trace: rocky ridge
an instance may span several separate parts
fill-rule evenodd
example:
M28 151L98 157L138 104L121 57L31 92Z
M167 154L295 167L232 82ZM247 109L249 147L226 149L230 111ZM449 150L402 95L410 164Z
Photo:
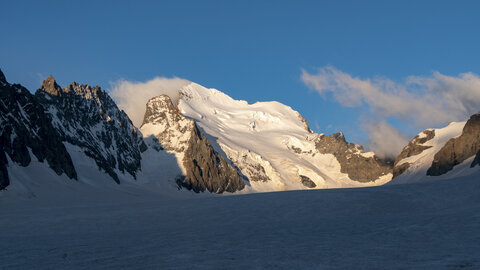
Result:
M127 172L135 178L137 173L141 168L141 152L146 150L146 146L139 131L133 124L125 112L121 111L107 93L98 86L81 85L75 82L62 89L51 75L42 84L35 94L36 99L43 105L52 122L55 129L60 135L62 140L83 149L84 153L95 161L99 168L107 173L119 184L119 180L116 169L123 173Z
M9 84L6 80L2 72L0 70L0 178L0 190L9 185L9 178L7 168L8 160L6 154L14 162L24 167L28 166L32 159L31 153L41 162L46 160L52 170L53 170L59 175L65 173L69 178L76 179L77 173L74 167L72 160L63 143L60 135L53 127L49 118L40 102L25 88L18 84Z
M342 132L328 136L326 135L319 135L315 142L316 148L321 154L333 154L341 165L341 172L348 174L350 179L361 182L369 182L374 181L380 177L388 174L392 172L392 162L388 160L379 158L372 153L365 153L362 146L347 142Z

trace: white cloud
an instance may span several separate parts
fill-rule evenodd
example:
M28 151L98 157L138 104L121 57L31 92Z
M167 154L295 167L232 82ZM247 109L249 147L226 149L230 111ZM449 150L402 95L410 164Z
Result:
M364 104L368 105L375 114L384 117L396 117L404 121L412 121L418 128L426 125L430 127L454 121L462 120L480 110L480 77L471 73L461 74L457 77L448 76L435 72L429 77L408 77L404 83L399 83L383 78L365 79L355 78L350 75L332 67L328 66L319 69L318 74L312 74L302 70L302 77L303 82L320 93L331 92L337 101L344 106L355 107Z
M190 83L188 80L177 78L158 77L146 82L133 82L122 80L112 83L112 89L109 93L116 102L120 109L123 109L129 116L135 125L138 127L142 124L146 108L146 103L150 98L164 94L168 95L175 104L179 98L179 89L184 86Z
M390 125L385 121L377 122L368 122L365 126L368 131L370 135L370 140L367 146L371 151L375 152L378 156L382 157L395 158L408 143L409 139L395 128Z
M330 66L320 68L315 74L302 70L302 80L305 84L318 92L322 95L328 92L332 93L333 97L343 106L352 107L367 105L374 118L380 121L374 129L369 128L372 142L376 141L376 133L372 130L382 130L387 133L384 121L391 117L398 119L407 126L423 130L423 129L441 126L453 121L463 121L471 115L480 111L480 77L472 73L463 73L456 77L444 75L436 71L430 76L422 77L413 75L402 82L396 82L386 78L379 77L363 79L354 77ZM379 145L379 149L384 148Z

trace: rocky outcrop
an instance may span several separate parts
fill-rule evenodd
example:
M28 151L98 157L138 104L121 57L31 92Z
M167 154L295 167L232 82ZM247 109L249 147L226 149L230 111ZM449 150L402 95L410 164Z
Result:
M466 123L460 136L450 139L435 155L431 166L427 171L427 175L434 176L438 176L446 173L462 162L471 157L476 156L471 165L472 167L478 164L479 158L478 159L480 148L480 113L472 115Z
M203 133L198 127L193 119L185 118L167 95L151 98L147 103L145 116L141 129L145 136L151 135L155 136L165 149L170 152L176 154L177 158L181 160L185 171L185 175L177 179L178 185L197 192L202 192L206 190L214 193L233 192L243 189L245 184L242 177L238 171L229 163L227 159L215 150Z
M99 168L107 173L119 184L117 170L123 173L127 172L135 178L137 173L141 168L141 152L147 150L140 133L125 113L121 111L107 93L98 86L81 85L75 82L62 89L55 81L51 75L42 84L41 88L36 92L35 97L46 109L55 129L60 135L62 140L83 149L84 153L94 160Z
M392 172L392 161L381 159L374 155L369 155L363 151L363 147L347 142L342 132L331 135L332 136L321 135L315 140L316 149L323 154L333 154L340 164L342 173L348 174L349 178L355 181L362 182L362 183L374 181L380 177Z
M402 160L406 158L420 154L425 150L430 148L433 146L429 146L423 145L435 137L435 130L426 130L421 133L413 138L408 144L408 145L404 147L399 155L395 160L393 171L393 178L397 177L405 172L411 165L407 162L401 163Z
M13 162L25 167L29 165L31 161L30 151L42 163L45 159L50 167L59 175L65 173L69 178L76 179L77 175L70 156L62 142L61 136L53 127L50 120L43 107L27 89L17 84L9 84L5 79L4 75L0 72L0 136L0 189L5 188L9 183L8 172L6 168L7 164L7 154Z
M0 69L0 84L2 85L7 84L6 78L2 71Z
M316 186L316 185L309 177L302 175L300 175L300 179L302 184L305 186L309 188L315 188Z
M57 96L61 96L63 92L62 88L58 85L52 75L50 75L47 79L43 81L41 86L40 89L45 92L51 95Z

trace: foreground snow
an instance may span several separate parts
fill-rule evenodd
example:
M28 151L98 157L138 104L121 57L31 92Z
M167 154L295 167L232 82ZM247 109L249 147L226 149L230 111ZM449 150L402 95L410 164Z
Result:
M5 269L249 269L296 269L300 268L321 269L474 269L480 267L480 173L471 176L445 181L364 188L299 191L254 194L233 196L167 197L152 193L113 193L104 200L93 200L87 196L69 200L59 197L46 200L39 198L16 200L6 196L0 196L0 231L0 268Z

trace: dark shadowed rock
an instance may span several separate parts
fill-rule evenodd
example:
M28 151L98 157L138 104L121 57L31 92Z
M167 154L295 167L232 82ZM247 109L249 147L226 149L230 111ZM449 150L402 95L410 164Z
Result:
M76 179L77 175L70 156L62 142L61 137L53 127L51 121L46 113L44 108L34 97L29 91L20 85L4 83L0 85L0 150L0 189L5 188L8 183L8 173L6 169L7 160L5 153L9 156L12 161L22 166L28 166L31 161L30 149L34 156L42 163L45 159L50 167L60 176L63 172L70 178Z
M305 186L309 188L315 188L316 186L316 185L309 177L302 175L300 175L301 183Z
M408 145L403 148L402 151L396 159L394 164L393 173L393 178L394 178L404 173L410 166L410 164L406 162L404 163L400 163L403 159L420 154L425 150L431 148L431 146L422 145L429 141L435 137L435 130L424 130L421 134L414 137L408 144Z
M316 141L316 147L319 152L323 154L333 154L341 165L341 172L348 174L350 179L360 182L369 182L374 181L380 177L392 172L392 161L381 159L376 156L367 156L365 155L362 147L346 141L342 132L336 133L330 136L322 135L319 136Z
M466 123L460 136L450 139L440 151L435 154L431 167L427 170L427 175L434 176L442 175L451 170L457 165L469 158L477 155L471 165L474 166L478 163L478 153L480 150L480 114L473 114Z
M195 192L202 192L206 190L216 193L229 192L233 192L243 189L245 184L242 177L236 169L229 163L227 159L216 151L202 132L197 126L194 120L184 117L168 96L164 95L148 100L145 115L141 130L154 129L154 134L165 150L179 154L183 154L183 164L185 171L185 176L179 177L176 180L179 185Z
M4 189L10 184L8 172L7 168L8 162L4 151L2 146L0 144L0 190Z
M186 170L186 176L182 185L197 192L207 190L214 193L233 192L244 188L244 183L242 177L238 174L237 170L229 164L225 158L215 151L203 134L194 123L192 134L185 152L183 163Z
M1 69L0 70L0 82L1 84L5 84L7 83L6 78Z
M480 151L478 151L471 165L472 168L480 164Z

